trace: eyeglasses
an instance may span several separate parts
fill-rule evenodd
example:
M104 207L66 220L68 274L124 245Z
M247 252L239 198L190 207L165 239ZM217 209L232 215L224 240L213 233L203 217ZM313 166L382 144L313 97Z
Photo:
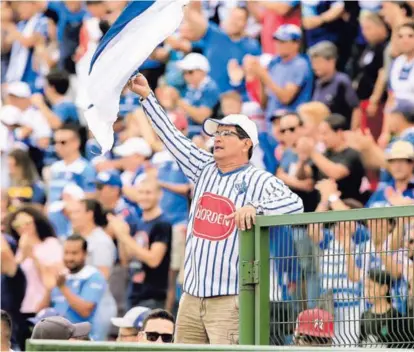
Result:
M145 332L147 340L151 342L153 342L157 341L160 336L161 336L162 341L165 343L171 343L173 340L173 334L161 333L163 334L156 332Z
M227 137L233 135L239 138L241 138L238 133L231 131L227 130L223 130L221 131L216 131L213 135L213 137Z
M185 74L183 75L187 74L192 75L194 72L194 70L187 70L183 72Z
M285 133L288 131L292 133L294 133L298 127L299 126L294 126L296 127L291 127L283 129L280 129L280 133L284 134Z

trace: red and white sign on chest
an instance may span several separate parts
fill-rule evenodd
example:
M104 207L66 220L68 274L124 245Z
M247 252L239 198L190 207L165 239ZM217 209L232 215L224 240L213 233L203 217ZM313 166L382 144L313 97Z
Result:
M235 227L235 223L234 219L225 220L225 217L235 212L235 206L231 200L225 197L207 192L199 198L196 208L193 226L193 234L197 237L213 241L219 241L228 238L233 232Z

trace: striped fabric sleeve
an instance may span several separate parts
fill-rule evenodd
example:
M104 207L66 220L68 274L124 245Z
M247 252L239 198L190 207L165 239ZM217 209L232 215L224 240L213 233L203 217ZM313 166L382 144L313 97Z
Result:
M282 182L275 177L271 177L264 185L264 192L262 192L262 196L255 205L258 210L259 208L264 215L291 214L302 213L304 209L302 200L299 196L294 193Z
M203 169L208 164L214 161L212 154L200 149L179 131L172 122L152 92L148 98L142 101L142 106L146 114L150 120L156 132L168 150L176 160L187 178L194 183L196 183Z

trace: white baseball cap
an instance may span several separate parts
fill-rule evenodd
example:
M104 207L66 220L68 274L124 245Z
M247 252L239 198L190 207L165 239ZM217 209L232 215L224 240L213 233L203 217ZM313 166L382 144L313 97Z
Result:
M238 114L233 114L227 116L221 120L215 119L208 119L204 121L203 128L205 133L210 136L213 136L216 131L217 131L218 127L223 125L230 126L238 126L242 128L250 138L252 142L254 147L259 144L258 136L258 132L257 127L254 121L250 120L246 115Z
M142 138L138 137L128 138L123 144L119 146L114 148L114 153L122 157L125 157L137 154L141 155L145 157L150 157L152 154L152 150L150 146L146 140Z
M197 53L191 53L187 55L186 55L184 59L178 62L177 65L179 69L187 71L194 70L201 70L207 73L210 71L210 66L209 62L207 58L201 54Z
M0 119L4 124L8 125L12 125L19 124L21 121L22 113L20 109L14 106L10 105L4 105L0 110Z
M147 315L149 314L150 310L149 308L145 307L138 306L131 309L121 318L111 318L111 321L114 326L121 328L132 328L141 329L143 325L143 322Z
M7 94L15 96L21 98L30 98L32 94L31 91L30 87L27 83L23 82L11 82L7 84Z
M410 142L406 141L396 141L392 146L390 150L386 153L386 159L389 161L401 159L414 160L414 148L412 144Z

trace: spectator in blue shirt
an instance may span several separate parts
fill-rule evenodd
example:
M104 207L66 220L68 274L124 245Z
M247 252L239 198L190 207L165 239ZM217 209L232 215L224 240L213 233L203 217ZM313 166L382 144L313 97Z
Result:
M282 25L274 34L274 38L277 42L279 55L271 61L266 69L260 65L258 61L250 57L246 59L245 66L247 74L252 74L261 80L262 88L261 105L266 108L266 117L269 122L275 110L282 110L295 111L298 106L310 100L312 91L313 76L309 61L304 57L299 54L300 46L302 35L300 28L294 25Z
M47 121L50 127L54 130L58 129L64 124L71 124L78 125L79 123L78 111L74 103L69 100L65 95L67 94L69 87L69 78L66 72L60 71L49 73L46 78L45 91L46 98L51 107L46 102L44 96L41 94L36 94L32 95L31 100L32 103L39 111ZM46 150L44 156L44 164L48 166L57 161L58 159L55 149L55 147L52 143Z
M39 109L42 114L47 120L50 127L54 130L58 129L64 124L79 124L79 119L77 109L74 103L69 100L65 97L69 88L69 76L63 71L57 71L46 75L45 96L50 104L50 108L46 103L43 95L39 94L34 94L31 99L33 105Z
M69 183L74 183L79 187L87 194L93 194L95 191L95 171L92 165L85 159L81 155L79 150L80 146L80 139L77 126L69 125L64 125L55 132L55 141L56 151L58 155L62 160L56 162L51 166L50 171L49 190L48 194L49 218L53 224L59 236L67 235L63 233L59 233L59 223L67 222L61 208L56 209L56 203L60 202L62 198L62 193L65 186Z
M321 41L330 41L337 44L339 40L341 32L344 30L344 22L341 18L345 11L345 2L341 0L328 1L322 0L323 1L307 0L301 2L303 26L305 30L306 39L308 47L311 47Z
M390 112L389 118L391 131L395 136L388 145L385 152L389 152L395 142L400 141L406 141L414 145L414 103L408 100L397 100L394 108ZM365 152L371 154L372 158L384 161L381 166L385 166L384 154L380 148L377 145L375 151L369 150ZM392 178L389 172L385 168L381 170L380 178L380 182L385 183L389 182Z
M360 118L359 99L353 87L350 77L344 73L336 71L336 64L338 57L338 51L336 46L332 43L328 41L321 41L309 50L309 55L311 59L313 71L318 78L316 82L316 86L311 100L321 102L328 106L331 112L339 114L347 118L347 129L358 125Z
M82 1L49 1L48 5L48 9L57 13L58 17L57 28L57 39L58 39L60 55L59 60L59 68L68 71L70 74L75 73L75 65L72 56L74 55L79 44L79 37L80 29L83 23L83 20L88 13Z
M97 306L101 300L107 288L107 284L104 277L97 268L86 264L86 260L88 255L88 245L86 240L82 237L78 235L72 235L64 242L64 262L65 266L68 270L68 274L63 273L56 275L49 273L47 283L47 291L39 307L40 310L50 306L56 309L59 314L73 323L88 322L92 323L92 329L91 336L94 340L93 334L97 327L94 323L94 317Z
M202 13L201 6L201 2L191 2L185 20L185 24L191 28L192 35L191 39L195 42L201 39L205 44L203 53L207 58L211 65L212 78L217 84L221 93L236 89L247 99L245 87L241 84L235 87L231 84L228 72L228 64L232 59L237 61L239 65L243 63L243 58L248 54L256 56L261 54L260 46L257 40L245 36L246 27L249 16L248 10L243 7L235 7L231 9L229 14L221 28L213 23L209 23Z
M40 42L42 38L47 36L47 31L48 25L47 18L42 15L39 11L37 2L20 2L15 4L20 21L15 25L11 23L5 28L6 34L5 40L6 47L11 44L11 54L9 64L6 75L6 82L13 82L20 81L28 83L32 92L41 91L42 87L42 83L38 72L35 71L33 65L33 54L36 44Z
M217 109L219 104L220 94L219 90L216 84L209 75L210 70L210 66L207 58L200 54L196 53L189 53L183 60L178 63L178 66L183 72L187 87L184 99L178 99L177 106L184 111L189 119L189 132L190 138L194 135L201 134L203 122L212 116Z
M414 171L414 146L410 143L406 141L397 141L392 146L386 157L389 165L389 170L393 180L385 186L380 188L372 195L367 204L367 207L382 207L389 206L414 205L414 183L412 179Z
M98 173L96 181L96 197L100 202L105 210L121 216L129 224L131 236L135 234L138 219L141 217L141 212L138 207L134 207L122 197L122 181L117 171L104 171L99 173Z

